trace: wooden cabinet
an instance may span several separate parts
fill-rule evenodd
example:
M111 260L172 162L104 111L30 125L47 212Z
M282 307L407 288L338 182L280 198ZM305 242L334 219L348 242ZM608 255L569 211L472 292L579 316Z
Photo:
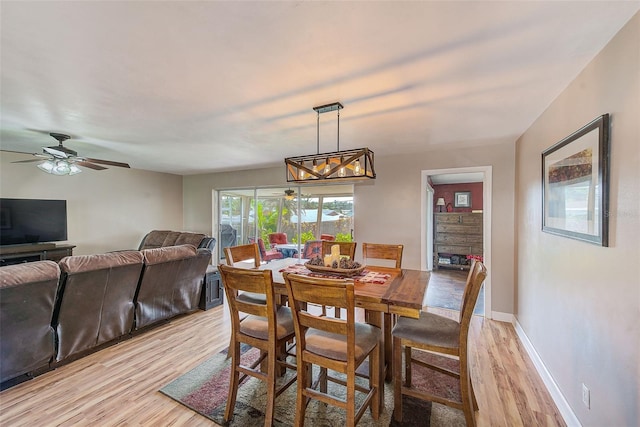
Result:
M438 268L442 267L462 269L468 269L470 264L466 257L469 255L475 255L482 256L483 252L483 213L435 213L434 240L434 252L435 260L434 265Z
M63 258L67 256L71 256L73 251L74 245L36 244L31 245L25 245L7 246L0 248L0 266L10 265L14 264L44 260L50 260L57 263Z

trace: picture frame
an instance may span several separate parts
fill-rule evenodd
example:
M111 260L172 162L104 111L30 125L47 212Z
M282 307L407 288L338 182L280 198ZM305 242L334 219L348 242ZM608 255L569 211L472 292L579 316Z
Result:
M608 246L609 190L609 152L610 148L609 133L610 119L608 113L598 117L578 130L542 152L542 231L606 247Z
M471 194L470 190L465 192L454 192L454 207L461 207L470 208L471 206Z

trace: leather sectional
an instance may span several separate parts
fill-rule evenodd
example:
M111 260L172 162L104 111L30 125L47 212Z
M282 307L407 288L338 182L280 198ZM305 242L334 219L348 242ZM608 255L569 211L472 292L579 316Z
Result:
M148 249L119 251L103 254L64 257L58 264L48 260L8 266L0 268L0 379L2 389L111 345L178 315L197 310L205 272L211 260L211 248L216 241L203 235L197 245L206 240L201 248L188 244L166 246L158 245ZM193 235L197 233L179 233Z

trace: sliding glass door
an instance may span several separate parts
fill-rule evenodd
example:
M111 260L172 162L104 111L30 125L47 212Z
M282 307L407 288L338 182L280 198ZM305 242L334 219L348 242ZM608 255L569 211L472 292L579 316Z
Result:
M349 241L353 240L353 185L333 185L332 186L271 188L232 189L219 191L219 251L221 262L224 258L223 248L255 241L259 243L264 251L270 251L271 257L277 249L285 256L296 256L302 253L303 245L308 241L326 239ZM271 240L281 242L286 242L272 245ZM277 238L272 235L281 233Z

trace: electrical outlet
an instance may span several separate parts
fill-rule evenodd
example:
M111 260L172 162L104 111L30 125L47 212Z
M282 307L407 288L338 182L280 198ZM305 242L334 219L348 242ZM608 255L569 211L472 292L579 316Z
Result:
M582 383L582 400L587 409L590 409L590 391L584 383Z

